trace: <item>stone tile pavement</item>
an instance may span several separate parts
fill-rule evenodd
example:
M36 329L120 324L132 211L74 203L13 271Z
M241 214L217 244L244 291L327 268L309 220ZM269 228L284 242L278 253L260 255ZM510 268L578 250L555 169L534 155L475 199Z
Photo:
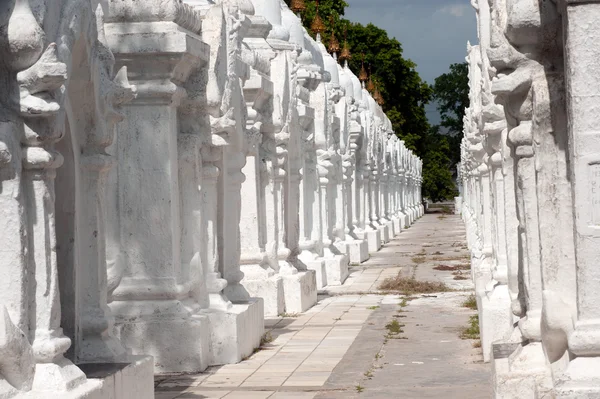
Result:
M358 335L369 316L382 303L383 295L349 295L323 298L315 307L303 314L266 320L267 336L273 340L248 359L238 364L213 368L202 374L192 376L188 375L157 379L156 399L193 398L313 398L330 376Z
M487 365L482 365L480 351L472 347L472 343L458 339L459 331L473 312L460 306L472 288L470 281L457 278L457 273L433 269L440 265L456 265L468 263L464 232L460 218L453 216L426 215L360 266L352 268L350 276L341 287L329 287L320 294L318 304L305 313L265 320L267 342L261 350L239 364L214 367L199 375L160 376L156 377L156 399L212 398L278 399L375 398L459 398L489 398L487 385ZM405 309L399 307L403 297L378 290L382 280L400 274L421 280L440 281L459 291L436 295L424 295L410 303ZM405 336L386 339L386 325L395 318L402 321ZM455 396L452 392L463 392L462 396Z

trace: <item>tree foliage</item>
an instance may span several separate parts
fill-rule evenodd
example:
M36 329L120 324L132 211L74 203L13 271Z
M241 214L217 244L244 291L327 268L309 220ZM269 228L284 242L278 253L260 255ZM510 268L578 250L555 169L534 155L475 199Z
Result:
M436 84L432 87L421 79L416 69L416 65L409 59L404 58L401 43L395 38L390 38L385 30L379 28L373 24L363 25L342 18L348 4L343 0L320 0L319 5L319 15L328 28L322 35L322 41L327 46L333 33L342 45L346 38L352 54L349 67L358 76L363 65L371 75L384 99L383 108L391 122L396 135L405 141L405 145L423 160L423 195L434 201L449 199L456 195L451 170L454 161L453 156L454 147L458 148L454 137L441 135L438 126L431 127L426 117L425 106L435 97L440 104L442 115L442 126L452 130L458 128L456 121L462 123L462 104L456 104L451 101L468 103L468 84L466 92L466 102L463 101L462 90L458 100L452 90L458 86L452 82L457 81L462 82L462 67L460 63L451 66L451 72L436 79ZM316 0L304 0L306 7L301 16L304 25L312 36L317 37L310 28L316 15ZM291 0L284 0L290 6ZM453 131L462 132L462 128Z
M404 58L401 44L397 39L389 37L386 31L372 24L364 25L341 18L348 4L343 0L320 0L319 5L319 15L328 28L321 36L326 47L333 32L341 44L346 38L353 56L348 65L358 77L364 61L365 68L370 71L384 99L383 108L392 123L394 131L401 139L405 140L406 146L421 157L426 151L424 140L429 128L424 106L431 100L432 92L431 87L421 79L416 70L416 65L410 60ZM316 14L316 1L305 0L306 9L302 14L303 24L315 38L315 34L310 28ZM285 0L289 5L292 0Z
M437 77L433 86L434 98L437 103L437 107L442 119L441 126L446 127L451 134L462 134L463 130L463 118L465 110L469 104L468 65L465 61L464 63L457 63L450 65L450 71Z
M441 75L435 79L433 87L433 97L437 103L437 108L441 116L441 126L447 129L448 139L450 146L450 161L453 165L460 162L460 145L463 129L463 118L465 110L469 105L468 64L465 62L450 65L449 72Z
M456 190L451 169L449 136L445 135L439 133L439 126L433 126L428 133L425 141L428 149L423 158L423 177L422 192L423 196L429 198L431 201L436 202L451 199L456 195Z

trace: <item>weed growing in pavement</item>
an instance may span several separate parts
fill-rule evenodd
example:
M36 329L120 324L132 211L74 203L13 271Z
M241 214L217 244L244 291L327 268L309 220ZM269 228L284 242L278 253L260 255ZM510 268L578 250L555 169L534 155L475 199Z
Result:
M261 347L272 342L273 342L274 339L270 331L266 331L261 338L260 345Z
M434 270L445 271L455 271L466 270L470 270L471 268L470 264L460 264L458 265L440 265L436 266L433 268Z
M368 378L372 378L373 376L373 374L371 370L369 370L365 372L364 375L364 376Z
M395 319L391 321L385 326L388 331L389 336L390 335L397 335L403 332L402 327L405 326L401 324Z
M256 348L254 348L252 355L257 353L263 350L267 349L265 345L269 344L269 343L273 342L274 339L270 331L266 331L261 338L260 345ZM250 356L242 357L242 361L244 361L248 360Z
M379 306L371 306L366 308L369 310L374 310L379 309Z
M469 255L464 255L460 256L445 256L437 257L433 260L442 262L447 261L466 261L470 262L470 260L471 260Z
M474 347L472 348L481 348L482 344L481 345L481 340L476 340L478 341L473 342L472 346Z
M387 343L388 339L407 339L404 337L399 337L399 334L403 333L402 327L406 326L404 324L400 324L396 319L394 319L391 321L385 326L388 331L388 332L385 337L385 343Z
M406 295L425 293L423 294L442 292L447 292L451 290L447 285L441 282L420 281L413 277L409 278L404 277L399 274L398 276L385 279L378 288L381 290L401 292Z
M462 306L473 310L477 310L477 303L475 295L471 294L462 304Z
M479 320L479 316L475 315L470 317L469 324L468 326L463 328L460 335L460 339L472 339L476 340L480 339Z
M363 392L364 391L364 387L363 387L359 384L355 386L356 391L359 393Z
M424 263L426 259L425 258L424 256L414 256L416 257L412 257L411 260L412 262L418 265Z
M301 314L299 313L285 313L281 314L281 317L286 318L297 318L301 316Z

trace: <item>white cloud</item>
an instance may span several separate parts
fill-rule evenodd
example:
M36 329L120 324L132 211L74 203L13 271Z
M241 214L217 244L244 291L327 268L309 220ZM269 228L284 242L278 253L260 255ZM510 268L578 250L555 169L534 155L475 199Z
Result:
M438 10L437 12L454 16L455 17L461 17L465 16L468 12L472 12L472 10L470 6L465 4L450 4L452 5L447 5Z

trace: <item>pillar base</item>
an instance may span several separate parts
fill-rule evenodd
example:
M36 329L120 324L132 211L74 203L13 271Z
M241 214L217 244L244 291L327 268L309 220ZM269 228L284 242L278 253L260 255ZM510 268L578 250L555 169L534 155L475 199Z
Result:
M388 243L390 240L390 236L391 232L389 226L386 224L382 225L381 225L376 229L380 232L381 242L383 244Z
M401 232L403 228L401 221L402 220L398 217L392 217L392 220L391 218L394 233L394 237L399 235Z
M400 220L401 230L403 230L409 227L409 224L407 215L404 213L400 213L399 218Z
M186 310L186 304L179 301L128 301L110 303L113 314L117 315L115 326L115 336L119 338L125 347L130 348L133 355L150 355L154 357L156 373L189 372L202 372L209 366L210 356L210 322L207 314L202 311L192 314ZM127 314L132 310L137 314Z
M81 388L85 390L93 389L92 384L87 382L85 374L75 365L69 360L61 356L53 362L47 363L36 363L32 389L33 391L48 392L68 392L88 384L88 388Z
M382 247L381 240L381 234L379 230L369 230L359 233L357 233L358 237L366 241L368 245L368 250L369 254L377 252Z
M24 399L46 399L50 398L71 399L103 399L110 396L104 396L103 382L99 380L89 380L84 383L68 390L59 391L51 390L34 389L28 392L17 391L12 397L8 392L8 396L4 396L4 391L2 391L2 386L0 383L0 394L3 399L13 398ZM125 399L127 396L112 396L116 399Z
M283 280L285 303L285 311L288 313L300 313L307 310L316 304L317 300L317 293L316 274L314 270L300 271L296 274L282 276Z
M211 366L215 365L232 364L239 362L253 353L255 348L259 347L264 331L264 303L262 298L253 298L247 303L239 303L233 304L228 310L221 310L211 309L207 311L210 321L211 333L210 337L212 354L210 362Z
M63 399L103 399L107 398L116 399L143 398L150 398L154 396L154 365L152 357L146 356L132 356L128 362L118 363L82 364L77 367L71 364L81 376L82 382L65 390L56 390L55 383L50 381L44 386L44 381L38 380L32 390L28 392L17 391L1 378L0 380L0 396L4 399L10 398L29 399L45 399L53 397Z
M285 303L283 279L278 274L260 279L250 279L249 273L245 275L247 276L240 282L248 293L249 297L254 298L263 298L263 303L264 315L267 317L275 317L285 312ZM244 272L244 266L240 269Z
M343 284L343 283L349 275L348 266L349 263L347 255L333 255L330 257L325 257L324 259L325 267L327 275L327 286L338 286Z
M516 348L509 356L506 352L499 355L499 347L507 344L495 344L493 352L493 380L494 398L501 399L543 398L550 393L552 386L552 380L549 369L547 368L544 354L542 344L538 342L534 342L526 345L516 344Z
M497 285L489 295L483 295L479 300L479 315L481 336L481 340L484 362L490 362L492 359L492 344L495 342L505 342L509 339L513 329L512 322L511 301L507 285Z
M558 380L554 392L554 397L558 399L594 399L600 397L600 375L597 370L600 370L600 357L579 357L570 362L564 374Z
M454 214L457 215L461 215L462 213L462 208L463 200L461 196L454 198Z
M369 259L369 252L368 245L367 241L363 240L355 240L351 241L347 241L342 244L345 246L346 252L348 256L350 265L358 265L363 262Z
M316 284L317 289L321 289L328 285L327 271L327 267L323 259L324 258L318 258L306 261L302 260L302 262L308 270L315 272Z
M141 398L151 398L154 394L154 362L151 356L132 356L129 363L84 364L80 366L87 376L89 381L96 381L101 383L101 392L96 396L82 396L86 398L110 398L118 399Z

